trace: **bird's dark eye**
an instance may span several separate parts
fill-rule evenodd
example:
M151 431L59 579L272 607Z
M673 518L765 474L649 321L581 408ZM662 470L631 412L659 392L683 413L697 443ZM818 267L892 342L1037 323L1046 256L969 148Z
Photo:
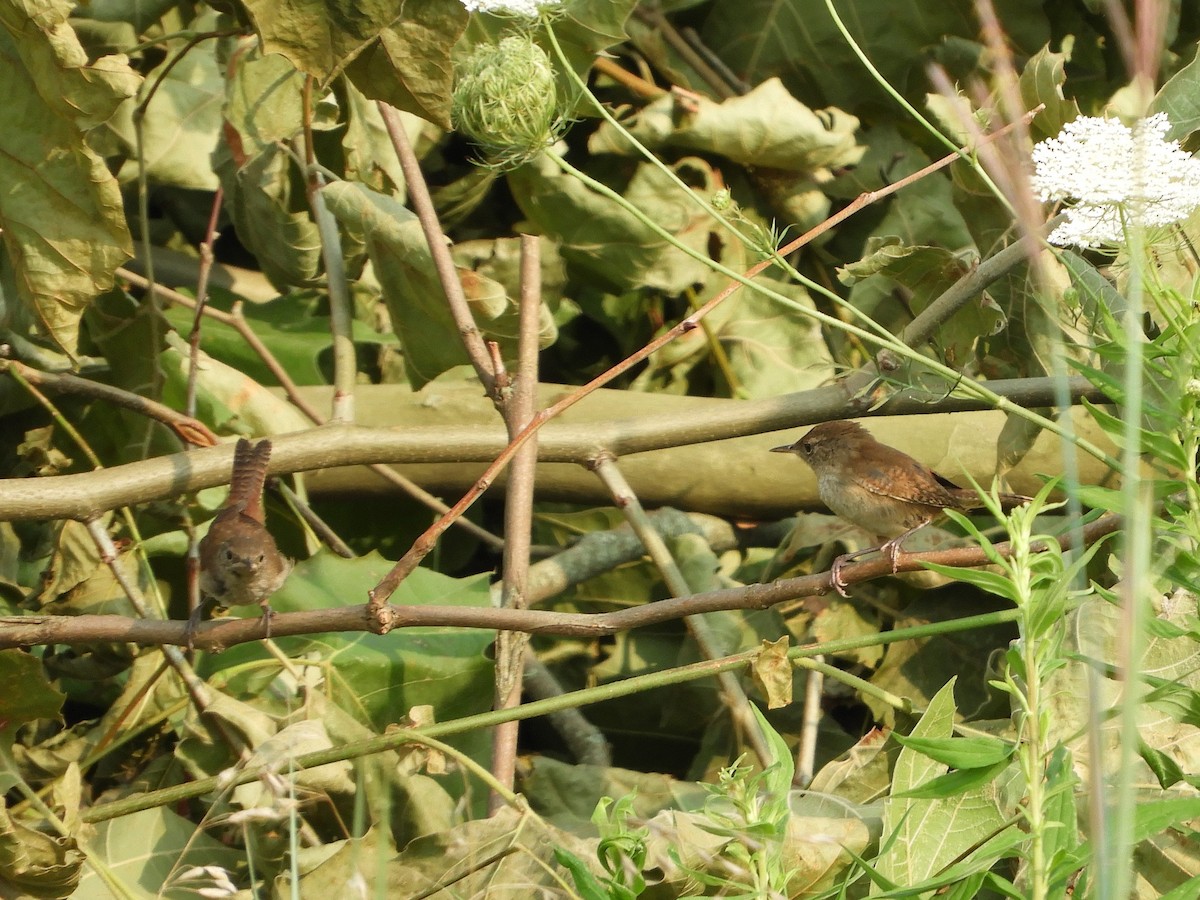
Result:
M258 556L258 562L261 563L265 560L265 554L261 553Z
M234 554L231 548L225 547L223 550L224 557L226 561L232 561L234 557Z
M801 441L800 448L801 452L805 454L811 454L813 447L813 442L808 440Z

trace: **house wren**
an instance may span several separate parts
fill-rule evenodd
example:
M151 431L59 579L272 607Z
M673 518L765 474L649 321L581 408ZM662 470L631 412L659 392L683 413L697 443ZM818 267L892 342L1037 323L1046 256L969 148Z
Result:
M255 444L240 438L236 446L228 498L199 545L200 572L199 585L203 598L210 599L220 606L259 604L262 608L265 636L270 637L270 598L282 585L291 571L292 563L278 551L275 541L264 525L263 492L272 443L266 439ZM205 605L202 601L189 620L189 639L202 618Z
M888 557L895 573L902 543L909 535L933 521L945 510L967 511L983 505L974 491L962 489L906 454L879 442L857 423L846 421L833 421L817 425L793 444L772 448L772 452L791 452L808 463L817 475L819 497L833 513L887 540L878 547L840 556L833 562L831 578L834 587L842 596L847 596L840 569L851 559L878 549ZM1028 501L1027 497L1011 494L1000 494L1001 505L1007 509Z

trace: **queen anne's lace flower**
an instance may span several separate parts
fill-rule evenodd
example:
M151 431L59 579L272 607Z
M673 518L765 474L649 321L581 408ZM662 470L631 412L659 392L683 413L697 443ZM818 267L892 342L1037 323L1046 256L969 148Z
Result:
M1161 226L1185 219L1200 205L1200 161L1181 149L1178 142L1164 140L1171 123L1162 112L1137 123L1132 129L1115 120L1083 116L1065 126L1058 137L1040 142L1033 149L1033 188L1043 200L1075 200L1075 204L1066 211L1068 219L1051 234L1049 241L1060 246L1075 245L1085 248L1125 242L1125 228Z
M511 15L533 17L538 16L541 7L558 6L563 0L460 0L469 12L479 11L503 15Z

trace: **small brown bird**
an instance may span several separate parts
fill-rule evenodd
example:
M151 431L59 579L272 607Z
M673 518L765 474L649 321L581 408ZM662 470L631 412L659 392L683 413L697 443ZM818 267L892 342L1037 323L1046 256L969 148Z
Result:
M221 606L259 604L262 608L265 636L270 637L270 598L282 585L291 571L292 563L279 552L274 539L264 525L263 492L272 445L268 439L253 444L245 439L239 439L236 445L228 498L199 545L200 572L199 585L202 596ZM191 616L188 631L189 641L203 616L205 605L202 601Z
M887 540L878 547L840 556L833 562L831 578L834 587L842 596L848 596L841 575L841 568L853 558L879 549L888 557L895 573L902 543L909 535L933 521L945 510L967 511L983 506L976 493L959 487L908 455L878 441L861 426L851 421L833 421L817 425L793 444L772 448L772 452L791 452L808 463L817 476L819 496L833 513ZM1027 497L1011 494L1001 494L1001 504L1007 509L1028 501Z

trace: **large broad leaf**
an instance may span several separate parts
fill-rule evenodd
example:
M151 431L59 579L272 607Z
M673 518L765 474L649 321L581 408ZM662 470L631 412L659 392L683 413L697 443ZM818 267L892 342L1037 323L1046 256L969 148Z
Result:
M716 153L741 164L798 172L810 172L855 165L866 149L856 144L855 135L859 125L858 119L835 108L816 112L794 98L778 79L769 79L748 94L717 103L702 97L691 99L685 104L673 95L667 95L643 108L628 130L651 150L666 146ZM589 144L592 151L632 152L631 146L606 122Z
M411 383L417 388L449 369L468 362L458 328L450 313L422 229L412 213L396 200L358 185L336 182L323 189L328 208L343 226L366 245L384 293L394 330L402 342ZM512 349L514 334L490 327L511 305L503 286L471 270L458 269L463 288L478 325L505 348Z
M1194 626L1195 607L1163 601L1148 620L1154 626L1137 668L1148 676L1136 713L1138 734L1143 746L1143 759L1156 755L1188 775L1200 772L1200 678L1196 668L1197 642L1187 630ZM1094 673L1086 662L1072 661L1052 674L1046 707L1051 725L1046 740L1062 740L1078 755L1087 752L1088 740L1096 738L1087 734L1089 710L1072 700L1088 690L1098 691L1099 702L1105 710L1119 704L1125 684L1112 672L1093 685ZM1094 597L1067 615L1064 628L1082 660L1116 658L1127 627L1117 606ZM1107 776L1116 772L1121 723L1117 718L1106 718L1099 726L1099 745L1103 751L1096 775ZM1150 780L1152 772L1138 763L1134 777ZM1176 631L1159 627L1170 623L1181 628Z
M219 146L213 163L226 192L225 209L235 223L239 239L255 256L263 272L279 290L308 283L319 271L321 246L317 230L310 216L303 175L293 160L280 148L302 129L302 94L304 78L285 58L248 53L238 58L227 86L225 139Z
M215 190L219 183L212 169L212 156L220 131L225 93L223 74L216 52L218 45L214 40L195 47L182 36L167 43L169 55L151 74L140 91L139 102L154 93L144 111L141 154L148 177L154 182L192 189ZM216 30L218 17L211 11L192 24L195 30ZM139 159L129 158L120 173L122 181L133 181L138 175Z
M740 398L762 398L814 388L834 377L834 365L820 325L813 317L745 287L706 317L704 326L680 337L648 360L646 368L633 383L634 389L659 392L684 390L712 376L714 342L718 342L725 358L719 365L719 393ZM756 281L778 293L786 295L810 311L814 303L802 285L777 281L763 274ZM724 286L723 276L712 276L698 300L706 300ZM730 264L729 256L737 257L736 250L726 255L725 263Z
M907 746L898 756L893 777L892 796L884 805L884 850L875 864L880 875L900 885L916 885L1002 830L1011 813L1001 809L995 789L987 786L965 791L960 795L943 799L901 799L894 795L914 790L946 772L948 767ZM955 714L953 678L931 700L928 708L910 734L914 738L951 738Z
M302 71L324 82L343 70L366 96L421 116L448 129L452 77L450 50L467 24L468 15L461 3L444 0L376 0L360 3L344 3L333 0L248 0L245 5L268 53L280 53Z
M329 671L331 697L340 707L378 732L402 719L414 705L432 705L440 722L488 710L491 706L493 664L485 652L494 639L494 631L432 626L398 629L387 635L358 632L319 634L277 639L289 656L300 657L308 653L333 665ZM297 563L289 579L272 600L272 607L280 612L365 604L367 593L393 565L375 553L349 561L323 551L310 559ZM487 576L459 580L420 567L403 582L389 602L396 605L490 606ZM234 646L212 662L223 669L234 670L241 661L265 653L258 644ZM238 615L258 616L259 609L237 610Z
M318 314L319 299L316 295L300 293L281 297L264 304L246 304L243 311L249 325L283 367L295 383L302 385L330 384L331 329L328 315ZM277 385L277 378L233 326L206 318L202 323L202 347L207 353L264 385ZM351 336L358 346L396 343L394 336L378 333L359 320L352 320ZM164 311L165 318L184 336L190 334L194 318L194 312L181 306L173 306ZM228 310L234 298L215 290L209 304L213 307Z
M1016 637L1016 628L1008 623L956 635L936 636L894 644L888 647L882 663L869 679L879 689L910 699L916 707L925 706L949 678L958 677L957 699L964 714L977 718L1007 713L1007 700L988 686L986 664L990 654L998 647L1003 647ZM956 593L952 602L947 602L947 591L924 591L897 620L897 628L942 621L963 616L993 613L1007 602L981 594ZM865 695L864 699L881 721L890 721L895 711Z
M181 884L170 889L174 880L193 866L221 866L233 873L244 859L243 852L227 846L170 809L154 808L96 824L84 847L95 864L84 869L76 898L112 897L122 888L125 896L149 896L159 892L169 896L182 896ZM207 880L185 883L192 891L207 885Z
M1167 114L1171 122L1171 128L1165 137L1169 140L1180 140L1200 128L1200 47L1196 55L1190 63L1170 78L1154 98L1147 114L1162 112Z
M140 81L123 57L105 57L91 64L66 18L75 4L66 1L0 2L0 90L6 98L5 126L0 133L0 218L5 249L13 263L20 300L31 306L50 336L69 353L75 353L80 315L95 297L112 286L114 269L133 254L116 179L86 141L88 131L108 120L122 101L134 94Z
M370 843L382 844L373 831L363 839L348 840L330 847L336 850L302 873L298 886L299 897L342 896L346 885L376 878L382 887L374 895L397 897L488 897L497 900L515 900L520 897L585 896L563 889L569 879L554 864L556 852L566 851L581 859L596 860L595 846L591 843L540 818L505 807L489 818L461 823L449 831L425 834L407 844L400 852L377 850L372 855ZM592 863L598 874L603 874L598 862Z
M0 655L0 718L9 734L17 727L33 720L57 718L66 696L52 686L46 677L41 660L22 650L4 650ZM6 790L12 783L3 778Z
M0 808L0 884L4 885L6 897L63 898L77 896L76 890L82 873L85 859L74 836L68 834L46 833L19 819L11 816L7 808Z

